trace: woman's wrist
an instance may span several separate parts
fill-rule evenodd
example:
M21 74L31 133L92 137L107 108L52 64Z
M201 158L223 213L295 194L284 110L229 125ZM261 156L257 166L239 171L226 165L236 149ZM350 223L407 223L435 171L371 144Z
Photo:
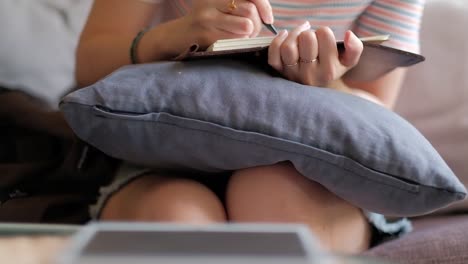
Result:
M138 62L141 63L165 60L169 60L175 57L191 46L195 41L190 35L192 34L187 29L187 25L183 17L159 25L148 30L143 37L142 36L135 52Z

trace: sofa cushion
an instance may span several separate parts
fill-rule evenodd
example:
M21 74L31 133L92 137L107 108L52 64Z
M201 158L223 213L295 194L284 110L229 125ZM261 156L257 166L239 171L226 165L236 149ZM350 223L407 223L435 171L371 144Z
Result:
M220 59L214 60L183 62L165 62L142 65L125 66L92 86L74 92L64 98L61 107L69 123L79 137L114 157L145 166L161 168L192 169L209 172L218 172L270 164L288 160L305 176L320 183L336 194L362 208L380 213L394 215L414 215L426 213L464 197L466 190L426 139L412 126L390 110L356 96L329 89L306 86L271 75L263 69L244 62Z
M415 219L414 221L414 231L398 239L377 246L367 251L363 255L382 258L404 264L427 264L431 263L438 264L459 264L468 263L468 215L455 215L453 216L445 216Z
M40 99L57 108L59 99L75 85L74 73L75 69L75 49L78 42L78 38L83 26L93 0L1 0L0 5L0 31L2 35L0 43L0 86L23 91Z

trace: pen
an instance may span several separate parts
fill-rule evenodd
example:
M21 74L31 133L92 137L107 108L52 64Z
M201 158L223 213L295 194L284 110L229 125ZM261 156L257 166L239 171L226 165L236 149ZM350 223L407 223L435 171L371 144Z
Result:
M273 24L269 24L263 23L267 29L276 35L278 34L278 32L276 28L275 28Z

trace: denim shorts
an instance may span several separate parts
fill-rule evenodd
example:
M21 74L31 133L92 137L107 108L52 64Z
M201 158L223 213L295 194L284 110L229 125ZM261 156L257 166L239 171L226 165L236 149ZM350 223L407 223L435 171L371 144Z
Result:
M91 219L95 220L99 219L103 208L110 197L115 193L134 180L149 173L154 173L154 170L142 167L132 165L127 163L123 163L118 170L115 177L109 185L100 188L99 195L96 204L90 206L89 211ZM381 243L401 236L412 231L412 225L410 220L406 218L400 218L390 221L383 215L367 211L363 211L371 226L372 230L371 247ZM224 203L224 195L227 183L229 179L229 174L224 175L227 177L211 177L214 176L209 174L203 175L197 174L196 179L215 192L215 193ZM194 175L188 174L188 178L195 178Z

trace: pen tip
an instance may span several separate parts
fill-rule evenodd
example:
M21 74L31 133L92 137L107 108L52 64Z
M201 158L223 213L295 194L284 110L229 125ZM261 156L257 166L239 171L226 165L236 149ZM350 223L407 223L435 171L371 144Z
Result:
M278 32L274 25L272 24L265 24L265 25L270 31L276 35L278 34Z

